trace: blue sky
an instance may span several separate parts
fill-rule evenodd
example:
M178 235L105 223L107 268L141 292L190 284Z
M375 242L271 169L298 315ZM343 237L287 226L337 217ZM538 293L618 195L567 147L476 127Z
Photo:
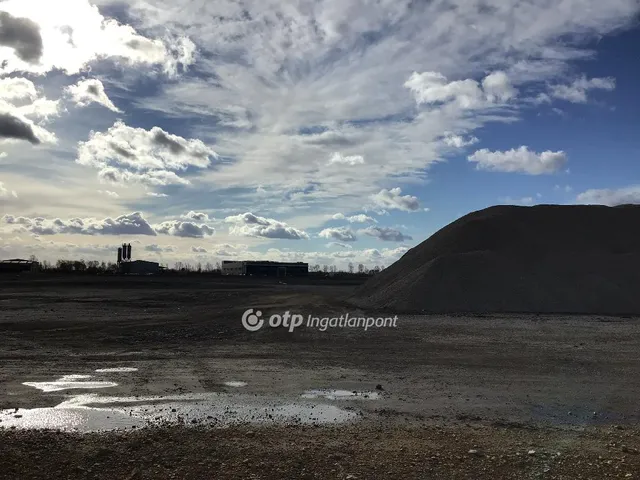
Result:
M544 0L436 0L420 3L407 0L237 1L185 2L177 6L168 0L66 0L63 10L44 0L6 0L0 3L0 240L0 256L112 258L115 245L132 241L136 258L207 263L228 259L304 260L313 263L387 265L440 228L466 213L496 204L591 203L611 205L640 202L637 84L638 5L636 0L562 0L551 5Z

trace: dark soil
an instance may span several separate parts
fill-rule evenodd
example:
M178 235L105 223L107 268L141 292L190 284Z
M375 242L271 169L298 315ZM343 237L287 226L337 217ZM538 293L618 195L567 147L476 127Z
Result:
M100 367L136 367L136 373L101 378L117 381L118 386L97 392L102 395L139 396L232 391L223 386L226 380L247 381L243 393L276 396L293 403L307 389L373 390L380 384L384 398L374 401L355 401L348 406L363 413L357 423L327 427L279 426L235 426L224 429L179 427L87 434L23 431L0 428L0 478L103 478L107 479L294 478L440 478L444 479L511 478L632 478L638 473L640 373L640 325L636 318L553 315L433 315L399 316L396 328L363 330L265 329L253 333L242 329L240 318L246 308L261 308L266 315L287 310L313 315L366 314L344 303L357 286L326 281L321 284L194 277L25 277L0 279L0 409L54 406L83 391L42 392L22 383L47 381L71 374L91 374Z

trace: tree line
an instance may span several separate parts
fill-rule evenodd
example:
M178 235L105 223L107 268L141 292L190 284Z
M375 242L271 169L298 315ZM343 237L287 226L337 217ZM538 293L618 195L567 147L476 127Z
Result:
M74 260L59 259L53 263L47 260L39 261L33 254L28 260L40 263L40 271L55 273L75 273L98 274L116 274L118 270L117 263L109 261L86 260L82 259ZM326 265L315 264L309 266L309 273L315 275L355 275L372 275L378 273L386 267L377 265L369 269L363 262L356 265L350 262L346 270L333 265ZM163 269L168 272L181 273L196 273L218 275L222 274L221 262L192 263L179 261L170 266L166 264Z

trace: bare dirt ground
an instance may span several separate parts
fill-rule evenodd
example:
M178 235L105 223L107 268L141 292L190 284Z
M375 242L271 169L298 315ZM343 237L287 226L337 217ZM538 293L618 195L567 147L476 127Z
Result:
M153 427L133 431L83 434L0 429L0 478L474 478L634 478L640 475L640 407L640 323L634 318L517 315L399 316L396 328L319 330L301 327L292 332L266 327L257 332L247 332L239 321L246 308L259 308L267 315L285 311L322 316L365 315L345 302L355 286L332 281L279 283L273 280L191 277L0 277L0 410L56 406L77 390L43 392L22 383L48 381L67 375L91 374L98 368L131 367L138 371L108 377L119 384L99 392L116 396L147 396L236 391L224 382L244 381L243 393L295 400L306 390L321 388L366 391L384 387L380 400L349 400L349 408L362 413L354 423L319 426L281 425L237 425L222 429L201 426Z

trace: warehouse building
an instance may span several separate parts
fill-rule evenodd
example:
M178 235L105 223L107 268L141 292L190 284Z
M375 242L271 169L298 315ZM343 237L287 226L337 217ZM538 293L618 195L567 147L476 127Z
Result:
M223 261L221 268L223 275L265 276L269 277L308 276L308 263L300 262L283 262L261 261Z
M31 272L35 272L39 271L40 266L38 262L30 260L22 259L9 259L0 261L0 273L10 273Z
M160 271L160 267L159 263L141 260L134 260L136 261L121 262L119 265L120 273L126 274L139 275L147 275L158 274Z

